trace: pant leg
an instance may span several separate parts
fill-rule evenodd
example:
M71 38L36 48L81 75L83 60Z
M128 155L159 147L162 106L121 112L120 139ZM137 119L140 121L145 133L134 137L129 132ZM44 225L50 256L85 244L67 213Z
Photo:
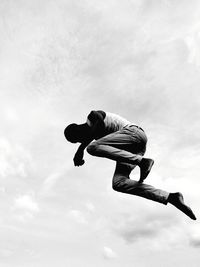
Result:
M142 159L142 155L145 153L147 140L145 133L141 130L135 127L126 127L119 131L115 132L97 140L92 142L87 148L88 153L94 156L103 157L120 162L122 162L134 165L138 165Z
M137 181L130 179L129 175L136 165L132 165L124 163L117 162L116 164L116 168L114 174L112 183L113 185L113 189L116 191L129 194L135 195L154 201L167 205L168 200L169 193L163 190L159 189L147 184L137 182Z

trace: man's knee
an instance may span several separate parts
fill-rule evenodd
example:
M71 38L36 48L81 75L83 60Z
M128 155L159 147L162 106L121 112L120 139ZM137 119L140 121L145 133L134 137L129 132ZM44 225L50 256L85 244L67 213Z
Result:
M119 192L120 188L120 186L116 183L113 182L112 185L112 189L115 191Z
M116 192L126 193L130 192L130 189L133 194L137 189L140 184L139 185L137 181L130 180L130 178L124 177L120 177L114 176L112 183L112 186L113 190L118 191Z
M92 143L88 145L86 151L87 149L87 152L91 155L95 155L97 150L98 145L97 144L96 142L92 142Z
M125 192L125 184L126 182L124 180L119 182L120 181L116 182L113 178L112 186L113 190L119 192Z

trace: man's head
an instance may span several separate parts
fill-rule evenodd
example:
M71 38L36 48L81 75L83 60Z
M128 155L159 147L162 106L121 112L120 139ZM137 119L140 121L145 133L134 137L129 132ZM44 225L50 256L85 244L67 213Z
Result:
M86 124L82 124L78 125L74 123L72 123L65 128L64 133L65 137L69 142L73 143L82 142L87 138L89 130L89 126L85 123Z

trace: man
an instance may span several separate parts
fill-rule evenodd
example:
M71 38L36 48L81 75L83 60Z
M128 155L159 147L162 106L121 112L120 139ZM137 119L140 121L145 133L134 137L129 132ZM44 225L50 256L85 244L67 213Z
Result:
M64 134L67 140L72 143L81 143L74 157L74 166L82 166L84 163L83 155L86 148L88 153L94 156L107 158L116 161L116 167L113 178L113 189L117 191L142 197L165 204L170 203L183 212L192 219L197 220L192 210L184 203L183 195L179 192L175 193L169 193L163 190L154 188L153 186L142 183L147 177L150 172L154 162L152 159L143 157L146 151L147 137L143 129L118 115L100 110L97 111L91 111L87 118L86 123L80 124L78 125L74 123L67 126L64 131ZM129 176L131 172L138 165L140 169L140 177L139 181L132 180Z

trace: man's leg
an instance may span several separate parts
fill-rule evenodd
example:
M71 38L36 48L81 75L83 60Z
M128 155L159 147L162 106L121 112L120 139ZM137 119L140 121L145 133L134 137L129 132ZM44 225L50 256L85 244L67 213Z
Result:
M119 161L116 165L116 167L113 178L113 189L116 191L129 194L135 195L154 201L167 205L168 202L184 213L189 217L194 220L196 220L196 218L193 212L190 207L185 204L184 201L182 194L180 192L174 193L168 193L168 192L143 183L140 183L129 178L131 171L137 166L124 163L119 163Z
M118 132L110 134L104 137L92 142L87 148L87 152L92 155L94 156L103 157L113 160L138 165L142 159L142 156L138 154L130 152L131 149L134 149L134 145L136 145L130 135L122 133L123 132L119 131Z
M147 137L143 131L135 127L130 126L114 133L108 135L104 137L92 142L87 148L87 152L93 156L104 157L113 160L139 166L141 171L140 182L142 182L146 178L150 171L153 165L154 161L151 159L143 158L146 149Z
M119 161L116 165L116 167L113 178L113 182L112 182L114 190L120 192L135 195L154 201L161 203L166 205L168 201L169 193L163 190L159 189L157 189L153 186L142 183L140 183L134 180L130 179L129 175L130 175L131 171L137 166L124 163L119 163Z

